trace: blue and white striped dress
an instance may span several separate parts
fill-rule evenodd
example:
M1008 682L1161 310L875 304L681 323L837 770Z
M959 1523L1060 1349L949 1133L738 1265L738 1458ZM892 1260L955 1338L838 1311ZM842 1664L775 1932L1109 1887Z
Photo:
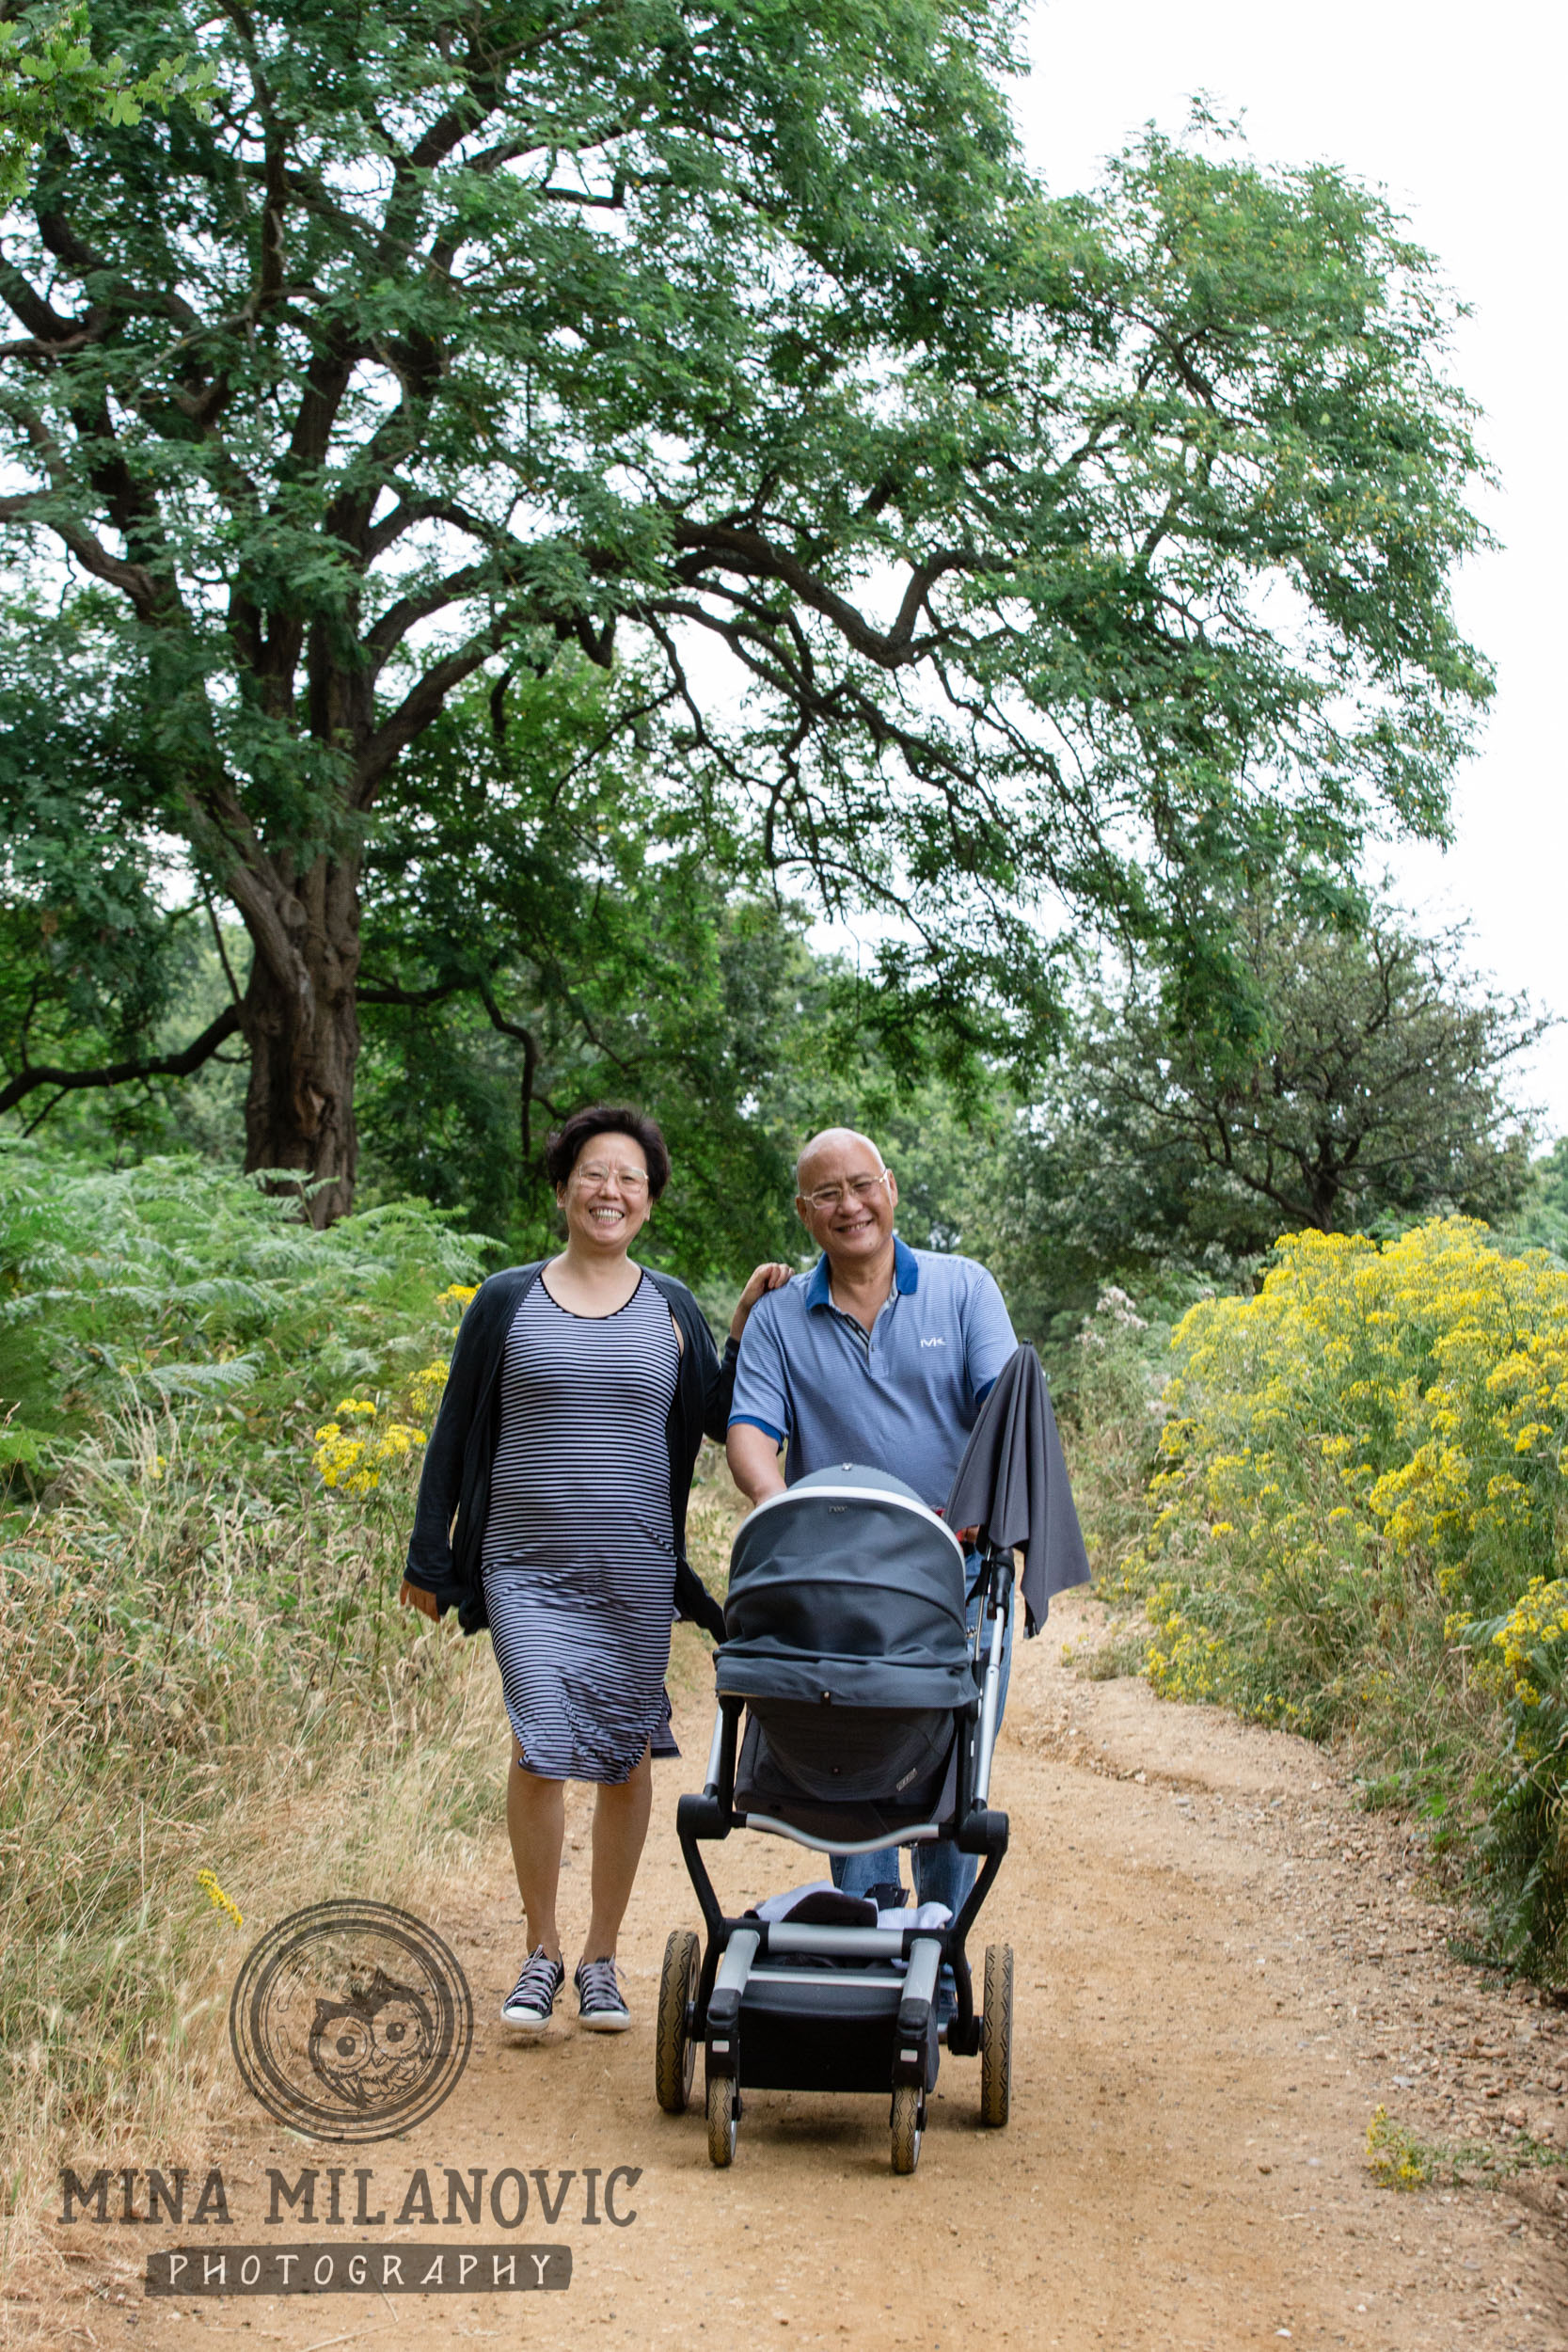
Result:
M657 1755L675 1755L664 1686L673 1618L674 1555L666 1423L679 1372L679 1348L667 1303L645 1275L628 1303L610 1317L582 1317L560 1306L540 1279L525 1293L508 1334L502 1375L500 1433L494 1460L483 1563L486 1606L508 1712L526 1769L543 1777L624 1783L650 1742Z

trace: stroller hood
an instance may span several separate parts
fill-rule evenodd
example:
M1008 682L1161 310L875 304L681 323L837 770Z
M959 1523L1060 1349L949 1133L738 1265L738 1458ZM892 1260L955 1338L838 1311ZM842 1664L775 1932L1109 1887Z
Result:
M975 1681L966 1634L963 1555L952 1534L910 1487L888 1473L848 1466L813 1473L753 1511L734 1540L725 1613L726 1637L717 1661L719 1694L891 1708L942 1708L963 1705L975 1694Z

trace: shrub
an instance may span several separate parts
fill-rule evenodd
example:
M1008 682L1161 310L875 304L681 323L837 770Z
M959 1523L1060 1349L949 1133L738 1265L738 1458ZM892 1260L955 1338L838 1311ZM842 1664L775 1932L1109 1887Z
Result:
M1568 1972L1568 1579L1535 1577L1511 1610L1493 1618L1456 1623L1454 1629L1474 1656L1477 1684L1496 1694L1506 1730L1490 1814L1478 1840L1489 1899L1493 1941L1500 1958L1511 1964L1560 1978Z
M1458 1827L1483 1811L1488 1827L1477 1851L1499 1946L1534 1974L1561 1974L1568 1886L1557 1827L1568 1777L1568 1717L1560 1715L1558 1581L1568 1502L1568 1271L1544 1252L1505 1256L1478 1223L1445 1217L1382 1246L1365 1237L1304 1233L1283 1240L1259 1295L1204 1301L1180 1323L1142 1566L1154 1634L1147 1671L1164 1695L1221 1700L1247 1715L1318 1736L1352 1732L1389 1794L1418 1795Z
M1159 1439L1167 1412L1161 1394L1171 1333L1158 1300L1133 1300L1124 1289L1105 1287L1052 1384L1069 1459L1073 1491L1098 1587L1109 1598L1122 1594L1129 1563L1136 1582L1148 1523L1146 1489L1156 1466Z
M419 1202L395 1202L343 1219L323 1233L301 1222L296 1202L196 1159L157 1159L110 1171L26 1144L0 1138L0 1392L37 1465L66 1459L73 1436L125 1409L179 1406L182 1421L252 1441L250 1473L261 1476L281 1428L326 1409L346 1392L405 1382L450 1339L454 1294L477 1279L482 1242Z

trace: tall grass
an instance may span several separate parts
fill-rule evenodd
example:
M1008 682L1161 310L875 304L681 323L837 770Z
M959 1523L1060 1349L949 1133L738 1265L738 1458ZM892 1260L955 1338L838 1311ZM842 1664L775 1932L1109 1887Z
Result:
M497 1740L488 1658L395 1605L418 1452L391 1453L371 1488L330 1490L315 1469L316 1430L344 1392L409 1422L420 1370L447 1352L456 1314L451 1287L477 1277L477 1247L415 1205L379 1211L317 1236L248 1184L175 1161L113 1175L14 1148L0 1157L0 1413L9 1413L11 1485L0 1528L0 2142L5 2146L6 2275L49 2261L47 2216L61 2163L197 2159L200 2129L233 2095L225 2052L226 1992L243 1950L273 1915L337 1890L430 1903L493 1814ZM202 1889L200 1871L230 1898L243 1928Z

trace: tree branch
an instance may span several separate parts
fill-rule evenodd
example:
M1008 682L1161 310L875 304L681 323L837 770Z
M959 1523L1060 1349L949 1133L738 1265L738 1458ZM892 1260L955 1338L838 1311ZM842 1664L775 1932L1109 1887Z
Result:
M40 1086L53 1086L63 1093L87 1089L104 1088L154 1077L183 1077L192 1073L215 1053L217 1047L240 1029L239 1008L231 1002L198 1037L178 1053L79 1071L40 1064L25 1069L0 1089L0 1114L6 1113Z
M487 632L484 642L447 658L418 680L402 702L365 741L356 761L352 805L362 810L370 806L381 783L404 749L439 715L449 695L484 663L501 632Z
M951 548L914 566L892 630L876 629L850 602L827 586L807 564L787 550L772 544L760 531L722 523L696 524L680 517L673 528L673 545L688 554L688 563L677 565L677 575L695 587L705 564L714 558L751 576L776 579L803 602L832 621L853 650L886 670L923 660L936 641L915 641L913 627L936 581L949 571L974 568L979 561L974 553Z

